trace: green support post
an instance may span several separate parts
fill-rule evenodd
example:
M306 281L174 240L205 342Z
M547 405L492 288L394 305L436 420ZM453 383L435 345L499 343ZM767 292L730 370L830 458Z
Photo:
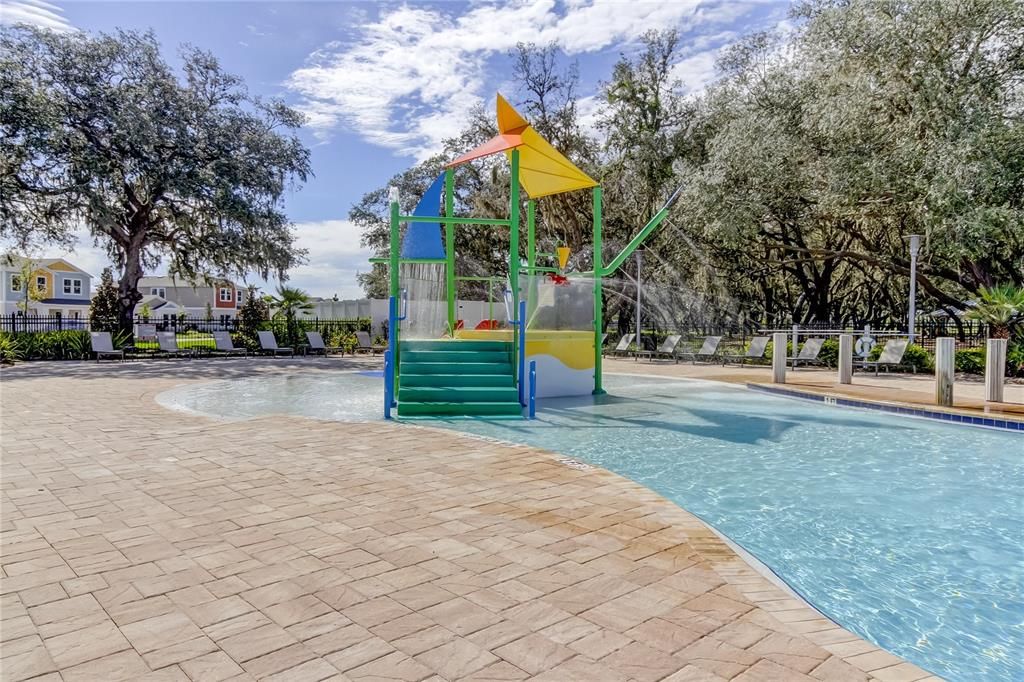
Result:
M595 358L594 387L593 394L598 395L605 393L602 382L602 349L601 338L603 329L602 298L602 273L603 267L602 244L602 191L600 186L595 186L593 190L593 240L594 258L593 277L594 321L594 346Z
M392 202L390 206L390 239L389 262L389 287L391 296L399 296L399 276L400 236L399 213L399 206L397 202Z
M447 314L450 333L454 339L457 320L457 293L455 277L455 223L445 223L446 277L447 303ZM445 217L454 217L454 168L448 168L445 172L445 192L444 205Z
M520 160L518 149L513 149L511 153L510 188L510 209L509 214L510 236L509 280L512 291L512 314L518 316L519 304L519 272L520 268L519 247L520 194L519 175ZM517 343L513 347L517 356L519 351ZM514 334L512 338L517 339L519 334ZM517 371L515 379L519 380ZM515 362L512 367L517 367Z
M536 227L535 223L536 219L536 200L530 198L527 204L527 221L528 233L527 237L528 243L527 251L528 261L529 292L528 297L528 318L532 317L533 312L536 307L537 290L536 269Z

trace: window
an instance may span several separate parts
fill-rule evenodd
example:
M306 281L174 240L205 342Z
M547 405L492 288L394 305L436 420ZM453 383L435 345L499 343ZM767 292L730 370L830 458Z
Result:
M41 292L45 292L47 287L47 281L45 276L36 276L36 285L37 291Z
M82 280L75 278L63 278L63 293L65 294L82 295Z
M70 311L70 313L71 319L78 320L80 319L80 311Z
M150 289L150 294L166 299L165 288L157 288L155 287Z
M20 275L11 275L11 292L20 292L22 289L22 283Z
M229 302L233 300L232 294L232 290L229 288L220 288L219 295L219 300L222 302Z

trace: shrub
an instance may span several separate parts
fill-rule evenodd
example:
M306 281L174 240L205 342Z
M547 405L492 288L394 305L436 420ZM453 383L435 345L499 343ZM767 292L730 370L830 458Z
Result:
M20 359L31 360L39 359L46 360L76 360L89 359L91 355L91 345L89 333L81 330L65 330L61 331L37 332L19 332L9 336L11 342L18 350Z
M23 358L18 342L11 334L4 333L0 335L0 364L4 365L13 364L14 362Z
M1007 356L1007 364L1006 371L1008 376L1024 376L1024 341L1019 342L1012 342L1008 345Z
M912 366L919 370L929 371L934 369L934 360L932 355L922 347L915 344L911 344L907 348L904 355L903 362L905 365Z
M985 367L985 348L973 348L971 349L962 349L955 352L954 362L956 371L971 374L983 374Z
M773 341L769 341L766 346L766 348L764 357L770 362L773 356L773 348L774 346ZM787 356L791 357L794 355L793 350L792 341L788 339L787 344Z
M818 358L821 363L829 367L838 367L839 343L837 339L830 338L823 341L821 349Z

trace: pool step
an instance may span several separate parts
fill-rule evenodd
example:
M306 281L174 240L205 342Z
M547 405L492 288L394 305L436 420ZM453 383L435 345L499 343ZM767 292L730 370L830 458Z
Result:
M461 340L414 340L401 342L400 367L397 391L398 416L414 417L503 416L522 416L522 409L519 403L512 362L512 343L503 341Z
M401 387L487 387L502 388L514 385L509 369L509 373L474 374L464 373L457 374L447 373L413 373L409 371L403 371L401 378ZM449 373L452 369L450 366L446 366Z
M437 417L456 416L522 416L522 409L518 401L512 402L398 402L398 416L433 416Z
M463 403L496 402L515 402L518 406L518 389L512 386L502 387L455 387L451 386L441 387L408 387L403 384L400 389L398 398L399 402L423 402L436 403L440 402Z
M469 361L479 363L509 363L511 359L509 352L502 350L429 350L407 349L403 347L401 358L401 363L452 363Z

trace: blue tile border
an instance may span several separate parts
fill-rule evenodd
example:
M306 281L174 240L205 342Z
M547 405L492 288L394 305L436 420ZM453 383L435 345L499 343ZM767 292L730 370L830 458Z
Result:
M851 399L778 387L747 383L746 388L759 392L806 400L831 406L846 407L876 411L888 413L926 418L934 420L1013 432L1024 433L1024 422L1010 419L1001 419L988 416L980 417L907 406L895 405Z

